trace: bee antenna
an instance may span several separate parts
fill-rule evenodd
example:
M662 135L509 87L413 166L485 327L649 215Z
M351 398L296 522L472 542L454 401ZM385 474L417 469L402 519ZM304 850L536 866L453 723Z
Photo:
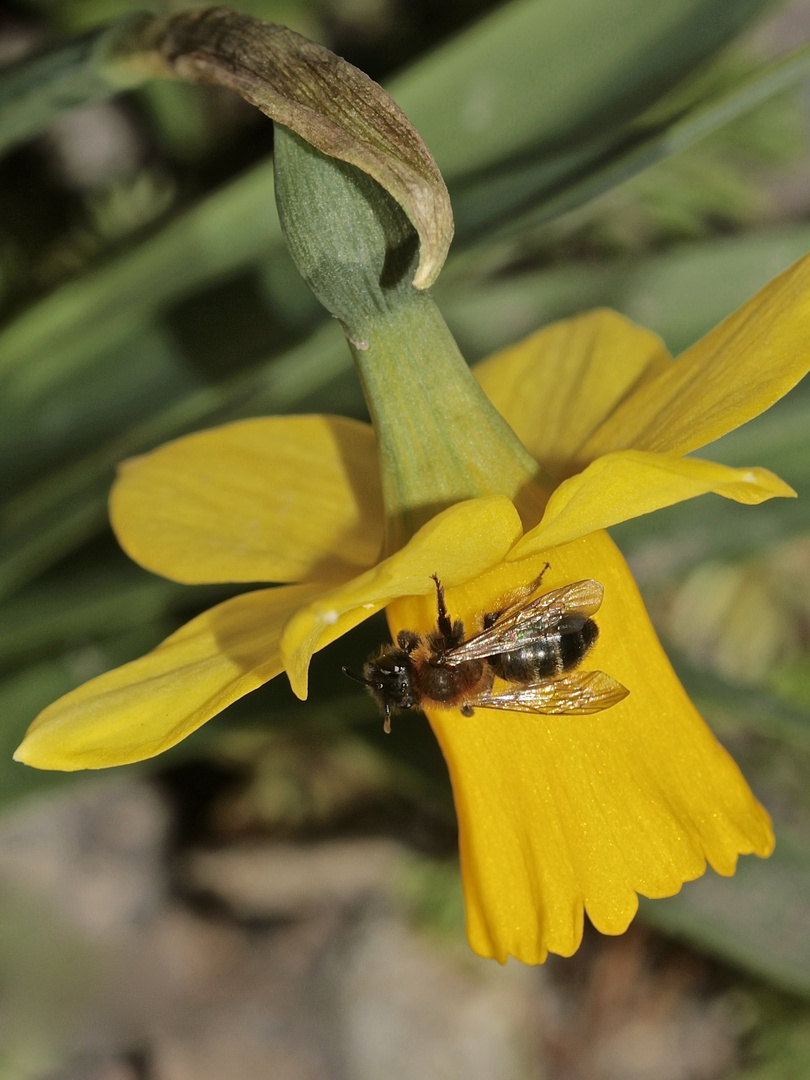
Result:
M343 673L350 678L364 685L378 690L382 689L382 685L352 672L344 666L342 668ZM384 709L384 731L387 735L391 733L391 714L389 705L386 703Z
M348 677L366 686L372 687L376 685L373 681L352 672L343 665L342 672Z

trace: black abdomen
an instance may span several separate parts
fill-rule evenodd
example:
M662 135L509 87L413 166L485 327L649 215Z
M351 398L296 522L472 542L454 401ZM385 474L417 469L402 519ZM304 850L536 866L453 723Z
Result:
M571 627L562 626L554 632L512 651L490 657L489 662L492 669L498 677L508 682L528 684L544 678L558 675L577 666L597 639L598 628L594 620L578 618Z

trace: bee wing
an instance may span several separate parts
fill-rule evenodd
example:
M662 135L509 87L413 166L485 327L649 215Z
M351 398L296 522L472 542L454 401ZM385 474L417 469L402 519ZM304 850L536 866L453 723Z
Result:
M519 603L505 611L492 626L482 631L445 653L444 661L450 665L512 651L543 637L555 628L563 616L574 613L586 618L596 612L601 605L604 591L601 583L592 579L585 579Z
M530 685L512 688L501 693L480 695L471 703L477 707L549 715L580 714L590 714L608 709L628 696L629 692L624 686L602 671L578 671Z

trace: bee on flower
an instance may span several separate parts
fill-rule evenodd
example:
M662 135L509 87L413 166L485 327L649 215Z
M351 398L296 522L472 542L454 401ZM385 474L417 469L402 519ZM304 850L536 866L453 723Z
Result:
M426 641L444 674L483 661L477 694L421 694L418 699L447 760L457 811L469 941L479 955L539 963L551 952L570 956L580 944L585 914L603 934L623 933L644 897L669 897L709 866L729 876L740 854L768 855L774 845L770 819L682 689L655 635L632 575L606 530L621 521L709 493L751 504L795 493L766 469L718 465L688 455L771 406L810 368L810 258L802 260L674 362L657 336L604 309L551 325L483 362L471 376L429 295L414 289L406 272L371 305L368 281L382 280L383 263L360 276L363 310L343 306L358 261L336 244L304 273L328 307L344 321L375 424L328 416L257 417L187 436L122 465L110 502L112 525L125 551L148 570L187 583L276 583L232 598L193 619L149 654L91 681L50 706L31 725L16 758L41 769L99 768L150 758L180 741L234 701L285 671L297 696L305 698L311 657L384 608L394 644L412 664ZM581 634L573 663L541 666L526 680L512 678L519 639L501 636L533 602L543 638ZM298 197L300 177L329 166L283 135L277 139L280 203ZM526 687L560 705L560 680L574 678L597 709L524 709ZM361 676L387 702L381 670L387 651ZM358 207L356 231L371 233L369 197ZM334 170L334 184L349 184L343 165ZM581 677L594 672L608 680L596 686Z

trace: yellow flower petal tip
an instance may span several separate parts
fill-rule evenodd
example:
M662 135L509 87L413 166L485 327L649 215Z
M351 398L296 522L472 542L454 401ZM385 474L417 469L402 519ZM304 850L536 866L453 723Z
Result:
M469 719L447 709L428 709L429 718L448 762L457 808L469 938L475 952L503 961L510 955L528 963L541 963L549 952L571 956L581 940L584 912L601 933L622 934L637 911L637 894L658 898L678 893L682 883L700 876L709 862L719 873L732 874L739 853L769 854L774 843L768 815L753 797L736 765L707 728L681 687L658 642L626 564L605 534L599 533L542 553L525 562L500 565L474 582L446 592L449 614L474 630L486 612L496 610L535 580L545 560L551 564L541 583L544 592L593 575L604 585L604 601L594 617L601 633L581 666L605 672L629 689L626 699L594 715L542 716L477 709ZM402 600L388 608L393 633L403 628L425 630L435 625L435 599L427 597Z
M145 656L95 678L52 704L33 721L14 758L36 768L68 771L111 767L149 758L171 748L228 705L281 673L280 637L290 614L318 594L318 586L294 586L248 592L225 602L198 616Z
M683 454L698 449L728 433L769 408L803 378L810 368L810 350L807 345L810 328L810 256L805 256L778 277L672 363L651 367L621 399L607 399L601 417L572 456L581 466L607 452L628 449ZM612 361L620 367L624 366L620 348L614 350ZM580 357L574 356L571 364L581 363Z
M510 554L510 559L526 558L540 550L567 543L591 533L707 493L714 493L741 503L754 505L775 497L796 497L793 489L773 473L761 468L734 468L695 458L641 451L620 451L603 455L579 473L562 482L549 499L540 524L528 532Z

